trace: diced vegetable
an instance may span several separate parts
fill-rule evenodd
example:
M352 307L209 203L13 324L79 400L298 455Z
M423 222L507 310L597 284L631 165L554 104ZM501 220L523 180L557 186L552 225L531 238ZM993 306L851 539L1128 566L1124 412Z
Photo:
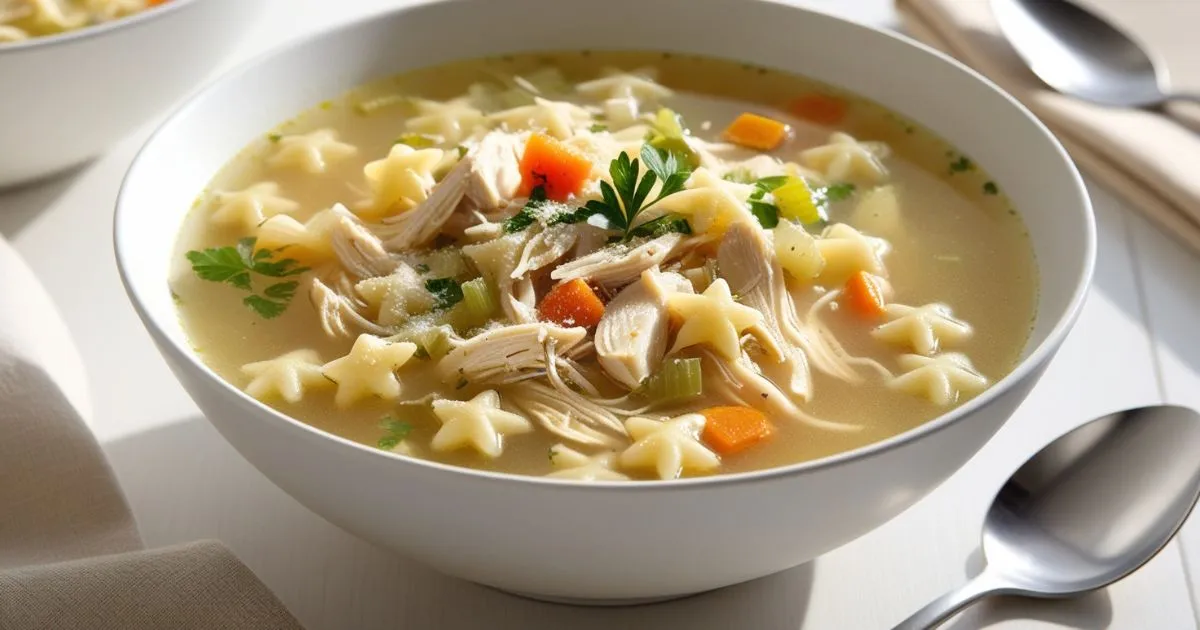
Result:
M787 183L777 188L773 192L775 203L783 217L799 221L805 224L812 224L822 222L825 217L820 207L814 201L813 192L803 178L789 177Z
M540 186L544 188L546 198L556 201L565 201L572 195L577 194L591 173L592 167L591 162L566 144L544 134L534 133L527 143L519 165L522 176L521 194L527 195L535 188Z
M499 310L499 303L494 293L484 278L477 278L462 284L463 301L466 311L472 320L481 323L491 318Z
M870 189L864 194L851 214L848 222L858 229L867 231L878 236L888 238L897 238L903 235L904 228L896 189L890 185Z
M445 328L438 326L436 327L426 328L411 335L410 340L418 345L424 355L436 360L448 353L451 349L449 337Z
M715 451L721 455L733 455L773 435L775 429L764 413L751 407L735 406L721 406L707 409L700 412L706 419L702 439Z
M852 275L846 282L843 295L847 303L854 312L861 316L871 319L881 317L885 312L885 302L883 291L877 278L871 274L860 270Z
M738 116L725 130L723 135L726 140L743 146L763 151L770 151L775 149L784 142L790 132L789 126L779 121L752 113L746 112Z
M656 402L664 402L684 400L700 396L703 392L703 386L701 362L699 358L686 358L682 359L673 359L665 362L659 372L649 378L643 386L643 391L648 398Z
M686 140L688 133L681 116L670 108L661 108L657 113L654 120L651 124L652 130L649 141L654 148L665 151L674 156L682 164L686 164L692 169L699 167L699 157Z
M587 283L582 279L577 278L555 286L544 298L538 306L538 311L541 318L565 326L580 326L589 328L598 324L605 311L604 304Z
M782 267L791 275L799 280L810 281L821 273L825 266L825 261L819 250L815 239L804 229L788 221L783 221L774 230L774 244L776 255Z
M791 112L801 118L820 124L828 126L836 125L843 120L848 108L848 103L843 99L832 96L820 94L810 94L799 98L793 102L790 108Z

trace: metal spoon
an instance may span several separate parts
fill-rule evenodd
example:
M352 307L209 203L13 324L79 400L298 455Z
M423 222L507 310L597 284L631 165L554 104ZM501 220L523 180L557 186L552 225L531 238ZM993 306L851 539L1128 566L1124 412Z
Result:
M1171 93L1166 66L1134 38L1090 11L1068 0L991 0L992 11L1004 35L1035 74L1051 87L1063 93L1104 105L1123 107L1160 106L1172 99L1200 101L1200 94Z
M1027 461L1001 488L985 518L981 547L989 563L982 572L963 586L935 600L898 625L895 630L934 628L980 598L993 595L1016 595L1040 598L1065 598L1101 588L1119 580L1144 565L1166 545L1182 525L1200 495L1200 461L1194 455L1200 451L1200 413L1177 406L1151 406L1124 411L1096 419L1058 438Z

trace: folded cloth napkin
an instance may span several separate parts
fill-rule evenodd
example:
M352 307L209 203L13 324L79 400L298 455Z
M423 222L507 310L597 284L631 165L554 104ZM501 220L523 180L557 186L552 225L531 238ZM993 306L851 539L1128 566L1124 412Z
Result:
M1200 110L1193 103L1171 103L1167 113L1097 106L1053 91L1032 73L1003 37L986 0L894 0L910 35L961 60L1019 99L1055 133L1083 172L1116 194L1183 243L1200 254L1200 177L1196 177L1200 158ZM1168 65L1174 86L1200 94L1200 56L1195 53L1195 25L1200 23L1200 3L1195 0L1162 0L1150 3L1125 0L1073 0L1107 18L1150 46Z
M131 512L102 451L82 418L90 412L81 362L66 329L44 290L18 255L0 237L0 630L67 629L91 630L188 629L300 629L300 625L265 586L225 547L214 540L145 551Z

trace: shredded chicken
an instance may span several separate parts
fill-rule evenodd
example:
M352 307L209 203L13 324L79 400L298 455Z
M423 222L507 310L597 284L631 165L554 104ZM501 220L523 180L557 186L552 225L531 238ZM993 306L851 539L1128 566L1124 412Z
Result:
M361 314L352 299L335 291L319 279L313 276L310 281L309 296L319 316L323 330L329 337L347 337L355 335L354 329L376 335L383 336L391 334L390 330L371 321Z
M517 323L531 323L537 320L536 313L534 309L536 297L531 280L527 277L517 280L512 279L512 271L518 263L520 253L530 237L529 230L503 235L489 241L462 247L463 254L471 260L477 270L491 283L496 287L501 308L508 320Z
M437 365L438 376L444 382L453 383L463 379L473 383L494 381L516 372L547 369L545 346L553 341L559 352L564 353L583 341L587 334L586 328L578 327L567 328L545 323L532 323L507 326L491 329L461 343L447 354Z
M465 196L478 209L486 212L500 207L515 196L521 181L519 165L519 152L524 145L520 137L514 134L497 131L493 131L485 135L478 144L463 160L469 162L470 172Z
M395 234L387 240L386 247L394 252L427 245L441 230L443 226L459 206L467 191L473 160L465 157L458 162L434 188L428 198L413 208L396 216L385 218L384 223L395 229Z
M356 219L349 216L340 216L330 232L332 247L335 255L345 270L359 278L365 278L388 275L400 264L385 250L379 238Z
M608 304L595 332L595 347L598 360L607 375L620 384L631 390L635 389L659 368L667 348L670 318L667 308L667 297L674 292L692 292L691 284L682 275L648 270L635 282L627 286Z
M702 241L702 237L689 237L676 233L669 233L634 246L618 245L601 249L558 266L551 272L551 278L556 280L585 279L609 289L619 288L634 281L646 270L658 267L671 257L679 254Z
M521 256L515 268L509 276L514 279L525 277L531 272L539 270L557 261L569 252L578 240L580 232L590 227L585 224L560 224L547 227L532 237L522 250Z
M624 429L619 419L601 406L564 398L556 389L535 380L529 380L505 387L503 393L506 403L559 437L584 445L611 448L618 448L627 443ZM600 431L598 427L604 428L608 432Z

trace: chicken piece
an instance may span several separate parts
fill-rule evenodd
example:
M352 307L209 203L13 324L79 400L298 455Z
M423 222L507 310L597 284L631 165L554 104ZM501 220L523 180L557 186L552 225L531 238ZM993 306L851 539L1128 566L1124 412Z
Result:
M471 383L494 381L520 371L546 369L547 345L553 343L556 352L560 354L567 352L586 338L586 329L579 327L566 328L547 323L530 323L495 328L470 338L450 351L437 365L439 378L444 382L451 383L464 379Z
M330 232L330 240L334 254L345 270L358 278L366 278L389 275L400 263L384 248L380 239L365 226L356 219L348 216L340 216Z
M521 138L513 134L495 131L484 136L479 143L463 160L470 162L470 173L467 185L466 198L479 210L486 212L500 207L515 196L521 181L521 175L519 167L519 152L523 145Z
M385 244L388 249L394 251L405 250L425 245L436 236L461 203L466 193L473 163L472 159L464 158L458 162L434 188L428 198L413 208L401 214L385 218L384 223L395 228L395 233Z
M615 448L623 446L628 442L622 438L626 435L620 419L604 407L577 397L567 397L557 390L538 381L530 380L505 387L504 394L505 402L553 434L582 445Z
M480 243L464 246L462 251L486 279L497 288L498 296L502 311L509 320L518 323L531 323L537 321L534 288L528 276L514 281L512 272L518 264L519 256L530 237L530 230L524 230Z
M611 378L631 390L635 389L658 369L666 352L670 319L666 300L671 293L680 292L692 293L691 284L682 275L649 270L643 272L639 280L627 286L608 304L595 332L595 348L599 364Z
M350 337L358 335L351 328L379 336L389 336L392 331L371 321L361 314L352 299L337 292L319 279L314 277L310 280L309 296L319 316L323 330L329 337Z
M575 245L578 240L580 232L585 228L590 227L585 224L559 224L547 227L531 238L522 251L520 259L510 275L513 279L525 277L531 272L539 270L557 261L569 252Z
M624 244L607 247L558 266L551 274L552 279L561 281L581 278L609 289L616 289L634 281L645 271L659 266L670 257L686 249L686 244L696 241L677 233L669 233L633 246Z

